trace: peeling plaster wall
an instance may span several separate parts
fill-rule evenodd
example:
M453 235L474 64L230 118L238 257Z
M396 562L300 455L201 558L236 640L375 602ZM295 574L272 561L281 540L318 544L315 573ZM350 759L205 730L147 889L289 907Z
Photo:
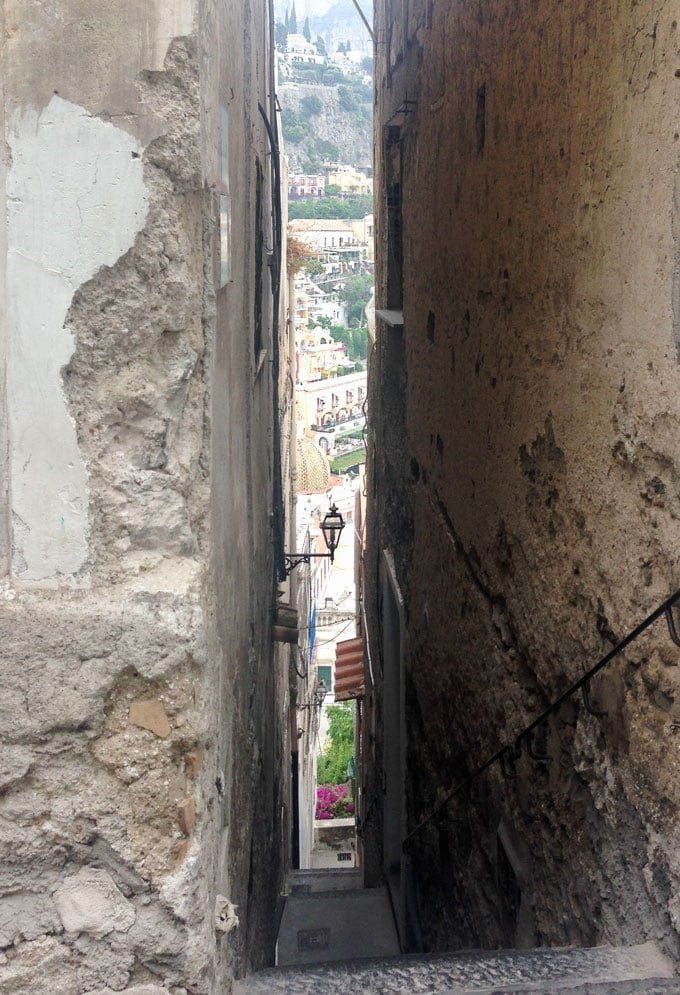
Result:
M0 662L4 679L0 712L0 988L9 995L34 993L37 978L54 995L93 995L107 990L182 995L230 991L231 977L273 959L273 917L285 859L278 823L288 787L282 770L289 732L281 726L287 669L272 649L271 616L275 593L272 538L274 398L270 363L254 353L254 320L259 307L264 345L272 354L274 317L268 270L256 288L254 263L257 234L271 246L271 185L266 134L257 108L270 92L266 11L210 0L110 4L64 0L48 5L1 2L4 137L0 158L0 276L7 291L0 304L0 405ZM230 195L233 227L231 282L219 287L218 197ZM215 899L220 893L238 905L239 926L229 934L214 930ZM255 218L256 157L263 163L262 218Z
M403 293L404 333L380 325L372 368L373 503L368 572L376 580L380 550L392 549L407 616L405 711L408 732L406 790L409 825L414 826L449 788L535 718L545 706L679 586L677 263L678 98L680 93L680 38L677 3L658 0L636 3L439 4L395 1L377 8L377 127L378 307L394 307ZM592 697L609 715L595 719L579 704L562 710L546 731L550 765L519 760L517 780L504 781L497 766L480 780L477 805L461 800L448 813L461 822L428 827L415 843L412 923L420 916L425 942L437 948L460 944L627 942L654 936L677 953L680 928L678 847L680 658L661 623L593 684ZM402 155L403 281L396 288L393 261L399 234L388 211L389 141ZM377 646L380 600L371 607Z
M104 266L112 266L133 244L147 217L147 199L139 144L125 132L84 112L82 108L55 96L39 114L33 107L15 111L8 125L8 140L12 162L7 183L9 210L8 231L7 306L10 315L7 376L14 536L13 571L18 577L37 580L78 573L86 563L89 506L86 470L61 384L61 371L73 355L73 335L65 320L75 291Z
M0 74L0 322L0 571L3 575L7 570L11 547L9 522L10 518L8 458L9 454L6 397L7 318L6 301L7 227L6 219L7 215L6 186L9 161L8 147L5 138L5 117L4 74ZM5 35L5 16L4 7L0 4L0 32L3 39Z

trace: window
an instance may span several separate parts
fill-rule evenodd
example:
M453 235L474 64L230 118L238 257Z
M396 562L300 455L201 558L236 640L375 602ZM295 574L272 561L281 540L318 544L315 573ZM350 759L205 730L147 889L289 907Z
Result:
M393 309L401 309L403 302L403 233L402 210L402 143L400 127L391 126L386 129L385 140L387 229L387 307Z
M317 680L323 682L327 690L330 691L332 686L332 666L317 666Z
M219 253L218 284L221 288L231 281L231 207L229 165L229 113L227 107L221 106L219 116L218 170L219 174L218 188L219 208Z
M264 179L262 167L259 158L256 158L256 187L255 210L255 232L256 236L255 251L254 319L254 361L258 362L263 345L262 337L263 325L263 306L264 244L264 214L263 207Z

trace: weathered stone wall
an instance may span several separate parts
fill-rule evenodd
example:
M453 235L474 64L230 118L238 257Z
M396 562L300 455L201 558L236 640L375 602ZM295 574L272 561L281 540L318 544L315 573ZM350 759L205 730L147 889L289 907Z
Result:
M403 305L404 333L381 324L372 369L373 509L368 570L375 579L380 549L392 547L407 614L406 714L408 819L412 828L454 784L515 735L678 586L678 220L680 46L678 3L647 0L628 6L613 2L441 4L393 1L376 12L378 111L378 307ZM677 952L680 927L678 807L680 653L660 623L593 683L592 697L609 715L594 718L577 702L550 721L546 735L550 764L518 760L516 780L504 780L497 765L479 779L477 800L448 806L453 822L428 825L412 846L423 935L428 944L661 940ZM393 265L400 229L387 205L388 184L399 180L394 149L401 150L403 281Z
M6 0L0 6L5 144L0 152L1 255L0 402L0 653L4 686L0 706L0 989L14 995L42 990L64 995L111 990L159 994L228 992L232 976L273 956L272 917L282 872L282 843L277 826L285 796L282 759L289 749L280 700L288 674L272 650L274 457L273 352L276 320L269 269L257 264L257 242L271 249L272 182L267 138L257 103L267 107L271 81L265 10L205 0L111 4L63 0L44 6ZM218 213L231 205L231 279L215 279L219 268ZM229 933L215 930L214 909L218 894L238 905L239 926ZM261 163L260 216L256 216L257 159Z

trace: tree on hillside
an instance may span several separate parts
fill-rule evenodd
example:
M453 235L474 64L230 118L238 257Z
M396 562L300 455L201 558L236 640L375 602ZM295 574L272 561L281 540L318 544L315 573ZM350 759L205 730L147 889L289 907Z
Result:
M356 112L357 106L357 101L352 91L349 87L341 85L342 86L338 86L338 101L340 109L348 113Z
M288 214L290 220L302 218L331 219L343 218L348 219L360 219L373 211L373 197L365 195L349 198L339 198L331 196L291 201ZM305 172L314 172L318 167L318 160L310 160L305 163Z
M298 32L297 18L295 4L295 0L293 0L288 25L289 33L293 34L297 34Z
M327 52L324 40L321 35L317 35L315 43L319 56L327 57Z
M298 238L289 233L287 239L287 270L292 276L304 268L311 258L311 251L309 245Z
M306 15L303 28L303 34L307 42L311 43L311 33L309 21L309 17Z
M321 113L323 106L319 96L315 94L311 94L304 96L301 102L301 108L305 115L312 117L317 116Z
M280 22L277 22L275 26L275 41L277 48L284 50L286 46L287 34L288 34L286 26Z
M374 278L371 274L362 273L348 276L344 280L344 288L338 291L339 300L346 305L348 324L362 325L365 319L364 309L370 298L374 283Z
M358 362L367 359L368 338L366 328L348 328L331 324L330 329L332 336L336 342L342 343L346 346L348 358Z

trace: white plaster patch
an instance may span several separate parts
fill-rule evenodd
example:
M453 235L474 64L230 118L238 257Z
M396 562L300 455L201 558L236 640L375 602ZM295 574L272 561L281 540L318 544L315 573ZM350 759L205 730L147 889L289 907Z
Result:
M107 871L99 869L82 867L77 874L67 878L54 894L54 901L65 930L72 933L86 933L100 938L113 931L126 932L134 924L136 917L134 907L122 894Z
M146 67L156 71L162 70L169 46L174 39L190 35L193 30L193 6L190 0L156 0L155 9L148 15L145 34L142 40L142 62Z
M82 108L55 96L41 113L33 109L18 110L11 119L8 136L13 162L8 178L8 242L7 293L9 318L8 395L12 510L15 521L13 540L13 570L25 579L38 580L76 574L86 563L88 552L88 478L62 386L61 371L71 358L74 340L64 323L74 292L103 266L111 266L131 247L146 218L148 208L140 144L126 132L89 114Z

